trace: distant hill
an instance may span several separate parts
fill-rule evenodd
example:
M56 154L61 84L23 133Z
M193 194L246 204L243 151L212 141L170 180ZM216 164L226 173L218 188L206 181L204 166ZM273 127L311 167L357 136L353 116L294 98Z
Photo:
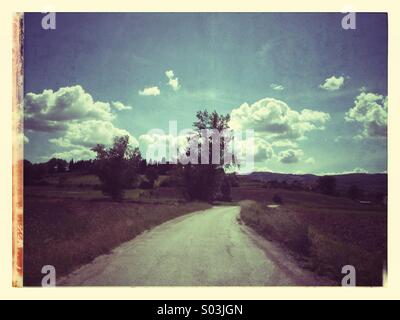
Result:
M364 173L349 173L351 174L330 175L336 177L337 189L340 191L346 191L352 184L367 192L381 192L387 195L387 174L385 173L370 174ZM290 174L267 172L254 172L246 176L251 179L265 182L275 180L279 182L286 181L287 183L291 183L296 180L301 182L306 185L314 185L319 177L319 176L311 174Z

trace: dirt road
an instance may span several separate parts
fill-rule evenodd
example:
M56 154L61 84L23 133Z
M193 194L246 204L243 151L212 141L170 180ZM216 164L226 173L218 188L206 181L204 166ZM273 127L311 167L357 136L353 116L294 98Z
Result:
M225 206L197 212L172 220L157 227L116 248L109 254L98 257L93 262L82 267L66 277L58 281L57 285L95 285L152 286L248 286L301 285L321 285L328 284L323 280L318 278L311 273L299 268L291 257L274 244L262 238L245 226L239 220L239 207Z

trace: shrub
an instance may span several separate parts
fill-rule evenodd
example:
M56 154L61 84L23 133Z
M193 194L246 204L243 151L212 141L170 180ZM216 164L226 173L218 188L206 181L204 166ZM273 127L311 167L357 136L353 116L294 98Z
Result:
M279 194L275 194L273 197L273 199L272 199L274 203L281 204L283 204L283 200L281 196Z
M141 182L139 186L140 189L153 189L153 183L150 182L146 180L145 180L141 181Z
M136 178L138 165L141 159L141 156L138 148L132 149L129 145L129 136L125 136L121 137L115 137L113 146L107 150L104 145L99 144L91 150L97 152L96 169L96 173L101 181L103 193L110 196L114 200L122 200L124 195L124 188L129 187Z

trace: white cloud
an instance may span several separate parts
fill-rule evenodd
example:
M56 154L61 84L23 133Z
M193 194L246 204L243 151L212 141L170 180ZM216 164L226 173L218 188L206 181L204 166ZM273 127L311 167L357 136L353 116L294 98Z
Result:
M166 76L170 79L170 78L174 78L174 74L173 70L167 70L165 73Z
M75 147L83 147L90 148L98 144L111 145L115 136L124 136L128 134L131 146L137 146L138 144L136 139L126 130L115 127L111 122L99 120L89 120L78 123L74 122L68 124L68 128L63 136L48 140L52 143L64 148Z
M55 136L48 141L62 150L54 153L53 156L65 159L75 158L75 160L93 158L94 153L89 149L100 143L107 145L111 145L115 136L129 135L131 147L139 145L136 140L128 131L116 127L112 122L116 116L113 110L127 110L131 108L118 101L109 103L98 101L94 101L91 95L83 90L81 86L78 85L70 87L64 87L55 91L48 89L39 94L29 93L25 96L24 107L24 128L33 131L40 131L53 132ZM29 141L24 135L25 144Z
M352 173L368 173L368 170L367 170L363 168L357 167L353 169Z
M55 91L48 89L39 94L31 93L27 93L24 100L24 125L25 129L36 131L41 131L52 132L66 130L68 122L76 120L93 119L108 121L113 120L115 116L112 114L110 104L106 102L94 101L91 95L85 92L80 85L69 87L63 87Z
M184 153L188 145L187 136L193 131L189 131L176 136L170 134L166 134L161 130L155 129L146 134L139 136L139 142L140 148L144 157L148 159L158 160L159 162L163 157L169 161L176 160L180 154ZM175 150L171 152L171 150Z
M343 86L345 78L343 76L337 77L333 76L331 77L326 79L323 84L319 85L319 87L325 90L332 91L338 90L339 89Z
M254 161L261 162L272 159L274 156L274 152L271 144L265 139L261 137L254 136L250 138L246 138L242 140L234 139L233 144L234 152L238 161L244 161L246 154L246 148L251 144L253 148Z
M96 157L96 153L91 150L87 148L85 148L75 147L74 149L70 150L53 153L50 158L56 158L63 159L68 161L72 159L77 160L86 160L93 159Z
M254 130L254 139L247 142L253 142L254 150L254 159L256 163L261 161L272 160L286 164L299 162L305 153L298 147L298 142L306 139L309 132L316 130L323 130L325 125L330 119L329 114L319 111L304 109L300 112L292 109L285 102L271 98L265 98L250 105L245 103L239 107L232 110L231 114L230 127L234 130L245 130L250 129ZM275 155L275 148L282 150ZM310 162L312 158L308 158L306 161ZM282 148L288 148L283 151Z
M340 175L349 174L362 173L366 174L370 173L369 171L363 168L357 167L351 170L339 172L322 172L317 174L320 175ZM378 173L382 173L382 172L375 172Z
M314 158L312 157L310 157L306 159L305 162L305 163L310 164L315 164L316 162Z
M146 96L156 96L160 95L160 89L156 86L152 86L154 87L146 87L142 90L139 90L139 95Z
M296 148L298 147L298 143L294 141L288 139L284 139L282 140L278 140L272 141L271 145L275 147L287 147Z
M23 140L24 144L28 144L29 142L29 138L25 135L23 135Z
M311 131L324 129L324 125L330 118L329 114L319 111L304 109L300 112L291 109L285 102L271 98L264 98L251 105L244 103L239 107L232 110L231 114L230 127L235 130L240 130L253 129L255 132L273 140L297 140L305 138L306 133Z
M49 142L65 150L63 151L58 151L51 156L68 160L72 159L77 160L92 159L95 157L95 153L89 149L98 144L103 144L107 146L111 146L115 136L123 136L127 135L129 138L129 145L132 147L138 147L138 142L128 131L115 127L110 121L96 120L87 120L80 122L71 122L67 124L67 128L61 137L49 139Z
M302 157L304 154L304 152L300 149L290 149L286 150L279 152L278 157L278 159L281 163L290 164L299 162Z
M111 102L111 106L117 110L119 111L126 110L130 110L133 108L130 106L124 105L124 104L118 101L114 101L116 102Z
M168 79L168 85L175 91L179 90L180 88L179 80L175 75L173 70L167 70L165 73Z
M351 122L360 122L363 126L363 131L357 136L361 138L374 137L387 137L387 124L388 102L387 97L378 94L365 92L361 92L355 99L353 107L349 109L345 116L345 120Z
M270 86L273 90L277 91L281 91L284 90L284 86L279 84L272 83Z

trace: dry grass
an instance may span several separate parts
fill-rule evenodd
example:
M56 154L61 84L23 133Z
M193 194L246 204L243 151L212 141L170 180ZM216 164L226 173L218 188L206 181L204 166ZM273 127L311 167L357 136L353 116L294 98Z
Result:
M244 222L255 229L259 233L268 239L277 241L291 250L302 262L304 266L322 275L326 275L340 283L343 276L341 272L343 265L353 265L357 272L357 285L366 286L382 286L382 272L386 257L386 211L352 210L348 208L344 210L329 208L322 209L321 203L317 203L315 208L287 205L277 208L268 208L265 203L253 201L241 201L241 217Z
M98 256L106 253L118 245L135 237L144 231L169 220L190 212L206 209L210 207L207 203L187 203L171 202L154 204L150 203L140 203L126 202L118 203L102 200L87 200L57 197L40 198L36 197L25 197L24 210L24 285L29 286L40 285L42 275L41 270L43 265L54 265L58 276L64 275L81 265L89 262Z

